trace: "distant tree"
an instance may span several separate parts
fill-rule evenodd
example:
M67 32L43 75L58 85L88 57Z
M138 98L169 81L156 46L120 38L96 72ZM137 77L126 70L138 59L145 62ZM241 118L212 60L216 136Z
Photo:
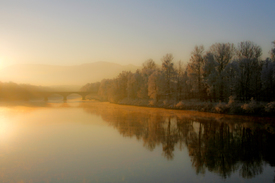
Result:
M192 85L190 81L187 73L187 69L185 69L182 76L182 80L181 82L183 86L182 85L183 89L183 99L190 99L191 97L191 93L192 95L191 91L192 89Z
M114 88L114 80L108 79L103 79L100 83L100 85L98 91L98 96L100 96L102 100L111 100L109 99L113 96L111 95L115 92L112 92L117 88Z
M229 43L214 43L210 48L210 53L212 53L214 61L217 63L217 67L216 68L218 76L217 74L217 76L219 79L220 80L218 88L219 88L219 100L224 101L225 99L224 92L225 94L224 87L224 77L222 72L224 71L225 67L229 64L232 59L234 55L235 48L233 44Z
M127 97L127 91L128 81L129 77L132 73L128 71L124 71L120 73L116 79L117 83L117 88L116 95L119 100L120 100Z
M186 78L184 76L185 70L182 64L182 61L179 61L175 70L176 72L176 79L177 83L176 90L177 100L182 100L183 98L183 91L185 87L186 89Z
M261 47L250 41L246 41L239 43L237 48L236 51L236 52L238 59L245 59L254 60L258 60L261 55L262 55L262 51Z
M0 82L0 100L8 100L6 101L15 100L28 100L36 98L40 98L43 97L40 92L43 91L51 91L51 88L39 86L32 85L26 84L19 84L12 82L4 83Z
M142 82L141 80L142 84L140 86L137 96L139 97L137 98L147 99L148 97L148 81L149 77L152 73L156 71L157 67L157 66L153 60L152 59L148 59L148 60L144 62L141 70Z
M97 93L99 89L100 85L100 82L95 82L97 83L88 83L82 87L81 88L80 90L86 92L93 92Z
M266 59L262 67L261 76L262 86L263 92L261 98L262 100L269 101L275 100L275 62L271 62L273 61L270 59Z
M270 53L270 56L273 62L275 62L275 41L272 42L273 46L269 53Z
M142 72L147 73L148 73L148 75L152 74L150 72L155 70L157 67L157 66L153 60L151 59L149 59L143 63Z
M166 54L162 59L162 69L164 76L165 90L165 94L168 98L169 100L172 96L173 90L173 81L175 74L174 65L172 61L173 61L173 57L172 54Z
M139 70L138 70L134 73L129 73L128 77L127 90L127 94L128 98L137 98L140 93L139 93L144 84L142 76Z
M127 97L130 98L136 98L137 94L138 87L137 82L138 82L135 76L135 74L131 73L128 75L127 84L127 89L126 87L127 93Z
M160 98L160 96L164 94L164 85L163 80L165 77L162 71L157 70L149 76L148 83L148 96L156 101Z
M203 70L204 60L203 55L204 51L204 47L202 45L200 46L195 46L194 50L192 51L190 61L187 67L187 72L190 79L191 79L193 84L192 88L200 99L202 98L202 82Z
M234 61L230 63L225 67L225 68L224 72L223 72L226 85L225 92L226 90L226 97L233 96L237 96L238 90L239 92L238 83L240 79L240 71L238 62Z
M220 84L220 79L217 68L219 64L216 62L212 53L208 52L204 57L205 63L203 67L203 83L205 84L206 90L208 97L211 101L214 100L214 102L217 98L217 94L219 89L218 87Z
M218 64L217 70L218 68L218 73L221 73L227 65L230 62L234 55L235 48L233 44L229 43L215 43L210 47L210 51L213 55L214 59Z
M239 43L237 50L236 49L237 55L237 59L239 64L240 78L239 82L239 86L238 86L240 90L239 96L241 96L241 99L245 100L249 100L252 98L250 97L258 98L260 93L261 87L261 72L262 66L259 59L262 54L262 50L261 47L250 41L247 41Z

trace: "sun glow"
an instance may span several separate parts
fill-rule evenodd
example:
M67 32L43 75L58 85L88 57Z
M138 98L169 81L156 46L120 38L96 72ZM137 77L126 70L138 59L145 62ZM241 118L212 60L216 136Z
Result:
M0 69L3 69L5 67L5 63L4 59L0 57Z
M12 134L11 131L12 133L12 128L11 124L10 124L8 119L6 117L0 116L0 139L1 141L9 139Z

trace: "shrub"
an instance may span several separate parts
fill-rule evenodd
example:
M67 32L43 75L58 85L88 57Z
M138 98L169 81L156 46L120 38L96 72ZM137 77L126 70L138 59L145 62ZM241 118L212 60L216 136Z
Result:
M231 106L235 104L235 98L237 97L233 96L231 96L229 97L228 106Z
M275 114L275 101L273 102L268 103L265 107L265 111L268 113Z
M163 105L166 107L173 108L175 103L175 101L173 100L167 100L167 99L163 101Z
M264 109L263 105L259 104L257 104L255 100L252 98L254 97L252 97L250 102L248 104L244 104L240 107L244 110L245 113L250 114L261 114L264 110Z
M251 102L247 104L244 104L240 107L247 113L254 113L255 111L256 106L256 102L254 100L252 96L251 101Z
M237 97L233 96L231 96L230 95L229 100L227 105L229 109L229 113L232 114L239 114L243 113L243 110L240 103L239 103L234 99Z
M227 113L229 110L229 106L225 103L223 103L219 102L214 108L216 112L221 113Z
M175 106L175 107L180 109L184 108L184 103L185 102L182 101L178 102Z
M150 100L149 103L150 106L154 106L156 104L156 100Z
M213 104L211 103L204 103L200 109L199 111L206 112L213 112Z
M169 105L169 101L168 100L164 100L163 103L165 106L168 105Z

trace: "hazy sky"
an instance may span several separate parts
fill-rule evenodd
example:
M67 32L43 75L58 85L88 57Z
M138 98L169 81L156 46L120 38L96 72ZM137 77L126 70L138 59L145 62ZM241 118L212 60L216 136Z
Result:
M195 45L203 44L207 50L211 44L218 42L230 42L236 44L242 41L250 40L261 46L263 50L263 58L267 57L272 45L271 42L275 40L275 0L232 0L228 1L214 0L196 0L192 1L182 0L107 0L9 0L0 0L0 67L7 65L19 63L33 63L67 65L72 65L90 62L103 61L125 64L141 65L146 60L151 58L160 64L160 59L167 53L172 53L176 61L181 60L185 62L189 61L190 54Z

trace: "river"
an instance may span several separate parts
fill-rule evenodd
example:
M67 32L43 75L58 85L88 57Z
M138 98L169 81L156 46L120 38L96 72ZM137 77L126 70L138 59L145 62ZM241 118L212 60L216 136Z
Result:
M116 105L108 103L91 101L85 102L70 102L64 103L45 103L41 102L19 103L1 103L0 108L0 182L119 182L174 182L275 182L275 125L274 118L267 118L240 116L225 115L187 111Z

